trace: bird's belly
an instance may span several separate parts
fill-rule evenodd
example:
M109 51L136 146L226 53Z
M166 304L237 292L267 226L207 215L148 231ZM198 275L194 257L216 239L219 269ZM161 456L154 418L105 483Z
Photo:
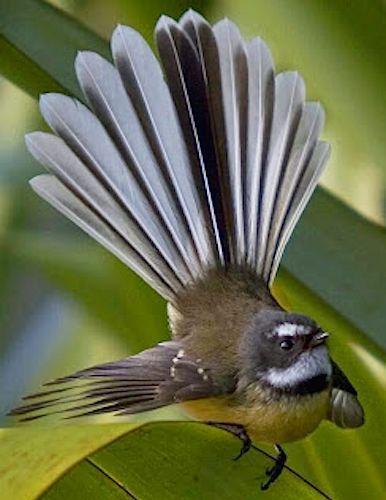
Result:
M266 404L258 403L247 406L236 405L226 397L218 397L184 402L183 407L191 416L199 420L226 423L234 423L243 425L254 442L281 443L298 440L304 437L315 430L327 413L329 401L329 390L320 393L307 396L286 396Z

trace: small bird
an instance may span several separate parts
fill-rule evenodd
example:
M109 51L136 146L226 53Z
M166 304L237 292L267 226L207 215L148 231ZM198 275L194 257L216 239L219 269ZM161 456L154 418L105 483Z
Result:
M259 37L245 42L236 26L226 18L212 26L201 15L190 10L177 22L163 15L154 28L160 63L139 33L120 24L112 34L111 47L114 65L93 52L79 52L74 63L77 76L88 106L68 96L52 93L41 95L40 111L54 133L33 132L25 136L29 152L50 171L31 180L32 189L119 258L167 300L171 339L136 355L82 370L48 383L47 390L26 397L26 404L10 412L25 421L61 412L67 418L111 412L118 415L128 415L179 403L194 418L234 433L243 441L239 457L249 450L252 441L275 444L279 456L261 487L266 490L282 471L287 456L279 444L304 438L326 418L342 428L354 428L364 424L364 413L353 386L331 358L326 343L328 335L312 318L284 310L270 292L287 241L313 192L329 155L329 145L318 139L325 119L320 103L305 101L305 85L297 72L288 71L276 74L269 48Z

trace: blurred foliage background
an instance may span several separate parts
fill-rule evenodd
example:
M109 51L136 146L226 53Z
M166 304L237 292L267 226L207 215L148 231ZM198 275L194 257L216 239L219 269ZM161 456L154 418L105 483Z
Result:
M3 415L17 402L21 395L33 390L43 381L95 363L109 360L135 352L167 337L165 306L162 300L128 270L35 195L28 186L28 180L42 170L26 152L23 137L27 131L46 128L39 116L36 100L6 78L0 78L0 295L0 424L8 423ZM322 180L323 186L373 223L371 230L384 237L385 203L385 172L386 142L384 137L386 109L386 34L384 1L340 0L327 2L323 0L239 0L206 0L187 2L180 0L138 2L130 0L56 0L51 3L73 16L107 40L117 23L128 24L144 34L151 43L154 24L162 13L177 18L190 6L206 15L212 22L226 16L235 21L246 36L261 35L270 46L278 69L297 69L306 79L308 98L321 101L326 108L327 122L324 136L332 145L332 156ZM374 304L375 311L368 311L379 319L373 325L370 344L360 343L353 348L358 357L345 362L354 369L357 358L368 362L362 374L371 373L380 383L373 387L372 397L377 397L385 386L386 375L382 347L386 346L385 332L379 328L386 313ZM341 320L331 320L334 312L325 313L318 293L305 304L302 284L283 272L281 278L283 296L290 292L292 305L335 325ZM366 230L359 224L349 240L341 241L342 262L348 261L358 250L366 255ZM345 346L364 332L354 330L363 325L353 317L354 328L349 332L344 324L334 349L344 357ZM378 263L384 260L385 247L377 244L376 249L384 252L367 264L371 275L378 275L377 294L381 294L385 278L384 267L378 272ZM325 231L340 232L340 224L351 224L351 219L329 219L322 213ZM6 15L1 15L0 24L3 34L13 27ZM339 274L352 272L343 264L335 269L337 279L344 283L345 276ZM323 280L323 265L319 259L314 272L314 281ZM0 0L1 14L8 13L9 6L24 2ZM11 79L23 88L22 78L13 73ZM373 477L378 492L383 490L378 477ZM69 82L74 78L72 67L68 67ZM0 59L7 46L0 42ZM2 73L9 77L8 68L3 64ZM349 264L355 274L355 259Z

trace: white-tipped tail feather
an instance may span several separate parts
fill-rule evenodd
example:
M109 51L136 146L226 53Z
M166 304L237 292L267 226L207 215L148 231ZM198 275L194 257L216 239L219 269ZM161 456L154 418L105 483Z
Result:
M329 151L328 145L318 140L325 119L321 105L305 102L304 83L297 73L289 72L274 75L273 63L268 47L258 38L245 43L234 23L224 19L212 28L199 14L189 10L178 23L163 16L158 23L155 34L163 69L144 40L130 28L118 25L112 37L112 50L115 66L90 51L79 53L75 66L78 79L92 111L72 98L56 94L44 95L41 99L41 113L57 136L35 132L27 136L27 146L36 159L46 166L51 174L37 177L30 183L38 193L112 252L171 302L181 289L201 276L211 266L245 265L253 269L269 284L273 281L286 244L306 204L315 188Z

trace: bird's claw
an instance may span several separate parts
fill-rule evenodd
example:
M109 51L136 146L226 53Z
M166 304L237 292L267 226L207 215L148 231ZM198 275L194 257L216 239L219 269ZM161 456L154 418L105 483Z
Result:
M244 441L239 453L238 454L238 455L233 458L233 461L237 461L238 460L245 454L250 450L252 444L250 439L249 438Z
M266 468L266 474L269 478L261 484L261 488L263 491L267 490L274 481L279 477L282 472L287 458L285 453L283 449L279 445L275 445L278 452L278 456L277 457L274 465L270 468Z

